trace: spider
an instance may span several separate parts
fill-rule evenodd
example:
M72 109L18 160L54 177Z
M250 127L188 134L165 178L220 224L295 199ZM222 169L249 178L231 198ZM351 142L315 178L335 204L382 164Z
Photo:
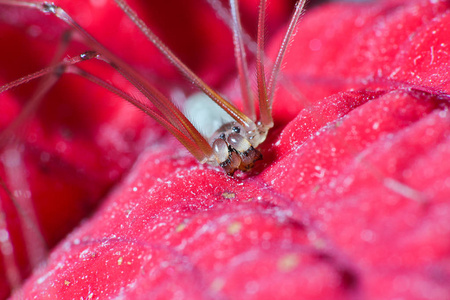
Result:
M44 97L65 73L72 73L89 80L126 100L153 118L178 139L199 162L222 167L228 175L233 175L238 170L246 171L251 169L256 161L262 159L262 155L257 148L266 138L268 132L273 125L271 110L277 78L288 45L302 12L305 0L298 1L268 80L265 77L263 48L264 42L265 0L261 1L259 10L256 61L258 92L255 98L250 88L250 77L245 48L249 48L240 22L238 0L230 0L231 27L233 32L236 59L243 105L242 111L226 100L189 69L143 22L124 0L116 0L117 4L164 56L170 62L191 82L201 90L204 94L195 94L189 98L186 105L194 104L193 113L201 103L213 103L221 108L213 112L220 121L216 127L207 126L210 131L205 134L204 128L197 129L193 124L195 120L191 120L170 100L132 67L119 58L94 38L60 7L48 2L0 0L0 5L34 10L46 14L52 14L67 24L71 29L71 37L86 46L89 50L78 55L62 59L69 37L64 36L58 51L49 67L23 77L0 87L0 94L34 80L41 79L36 90L19 116L0 135L0 149L4 146L12 134L37 106L40 98ZM27 255L32 265L36 265L44 256L47 248L44 236L39 230L39 219L31 203L24 203L11 193L13 189L0 179L1 187L18 209L25 226L24 232L30 234L25 240L26 246L36 252ZM142 100L79 67L80 63L89 60L97 60L116 70L142 93L146 99ZM20 285L20 280L16 278L20 271L17 266L11 265L5 269L12 288ZM221 5L218 0L207 0L212 4ZM255 102L258 102L259 111L255 111Z
M171 63L191 82L222 109L222 120L227 120L211 133L207 135L202 134L182 112L176 105L134 69L107 49L84 29L61 8L52 3L46 2L0 0L0 4L34 9L47 14L52 14L69 25L81 41L91 49L77 56L60 61L50 67L24 77L0 87L0 93L39 77L44 77L44 82L34 97L38 98L45 94L63 73L68 72L75 73L111 91L140 109L157 121L185 146L188 151L200 162L222 167L227 174L232 176L236 170L249 171L262 156L257 147L266 139L268 131L273 127L272 106L277 79L289 42L292 38L306 0L298 1L281 44L268 79L266 77L264 62L265 14L266 0L261 0L259 8L256 59L257 97L251 91L244 39L239 13L238 0L230 0L230 11L232 18L233 39L243 105L242 111L209 86L183 63L152 31L124 0L115 0L115 2L145 36L161 53ZM105 62L117 71L140 91L152 104L137 99L128 93L105 81L77 67L78 62L95 59ZM259 111L255 111L254 98L256 97Z

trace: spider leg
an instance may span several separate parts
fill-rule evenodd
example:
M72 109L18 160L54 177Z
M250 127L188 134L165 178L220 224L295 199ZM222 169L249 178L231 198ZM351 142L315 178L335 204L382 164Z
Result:
M230 4L233 21L233 38L235 49L235 55L238 71L240 83L242 99L243 101L244 111L252 120L256 120L255 110L252 93L250 87L249 78L249 73L247 63L246 54L244 46L243 32L239 14L238 4L237 0L230 0Z
M281 68L283 59L285 55L290 42L292 39L295 33L296 26L303 12L303 10L306 0L301 0L296 3L296 6L294 12L290 20L287 31L283 39L279 50L274 64L272 70L270 78L268 82L268 90L267 107L271 112L274 96L275 88L277 83L277 79Z
M265 28L265 8L266 2L265 0L261 0L259 9L258 18L257 46L256 61L257 80L260 115L261 122L268 128L273 127L273 121L270 108L268 105L267 97L267 93L264 64L264 42L265 36L264 32Z

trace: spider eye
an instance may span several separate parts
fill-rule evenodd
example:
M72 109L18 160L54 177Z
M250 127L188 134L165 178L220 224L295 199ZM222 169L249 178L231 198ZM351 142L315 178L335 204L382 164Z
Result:
M236 133L240 133L241 129L239 127L235 126L233 128L232 126L232 131Z
M221 139L225 140L226 136L225 133L221 133L219 136L219 139Z

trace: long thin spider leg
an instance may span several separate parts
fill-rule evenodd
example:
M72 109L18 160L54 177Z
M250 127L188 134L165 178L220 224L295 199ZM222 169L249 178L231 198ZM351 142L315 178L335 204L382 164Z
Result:
M25 76L14 81L8 83L0 87L0 94L9 90L13 88L21 85L48 74L54 73L55 67L56 66L53 66L46 68Z
M177 124L181 124L189 134L197 143L202 151L205 153L204 158L200 161L205 161L206 158L211 157L213 152L211 147L205 139L198 132L195 128L173 103L166 98L146 81L143 77L127 64L108 50L100 43L88 33L61 8L51 3L38 3L30 1L22 1L18 2L10 0L0 0L0 4L4 4L16 6L22 6L39 10L44 13L51 13L74 29L81 41L90 47L94 49L100 54L98 58L103 60L108 63L118 71L155 105L164 115L170 117L169 120L173 121Z
M193 140L189 138L186 134L176 127L157 111L150 107L145 103L135 98L111 84L110 84L98 77L75 66L71 66L67 71L69 73L73 73L85 78L94 83L106 89L122 98L143 111L151 117L165 128L170 132L192 153L195 158L201 161L205 158L204 153Z
M207 95L223 109L234 119L239 123L244 126L245 129L249 131L253 130L257 127L252 120L223 98L196 75L182 62L177 57L145 24L137 15L125 1L119 0L114 0L124 12L135 24L143 33L168 60L185 76Z
M306 0L301 0L296 3L296 6L294 12L292 16L286 33L283 39L272 70L270 78L268 82L268 107L271 111L273 102L274 94L277 81L277 78L281 68L282 62L289 44L294 34L296 26L302 14L303 10Z
M46 243L42 234L39 228L38 218L30 196L30 189L29 184L26 179L26 173L23 156L20 150L14 144L2 151L0 158L5 169L6 178L11 188L10 190L6 185L6 181L1 180L1 186L15 206L19 216L19 222L22 232L23 238L25 242L27 257L32 267L37 266L46 257L47 251ZM15 191L12 194L11 190Z
M238 4L237 0L230 0L230 4L233 21L233 38L235 49L235 55L239 76L240 81L241 93L243 98L244 112L253 120L256 118L255 113L255 109L253 101L253 96L250 88L249 79L249 75L245 50L244 45L242 27L240 19L239 12Z
M263 125L267 128L273 127L273 121L271 113L271 108L268 106L265 73L264 66L264 41L265 19L265 0L261 0L260 5L258 17L258 22L257 45L258 43L257 51L256 64L257 74L258 94L260 113L260 119Z
M0 258L2 258L1 262L4 267L4 272L10 288L12 291L20 287L21 281L20 269L16 261L14 249L14 246L9 235L7 235L0 239ZM8 232L8 227L7 227L5 210L2 206L2 201L0 201L0 232ZM6 187L6 185L0 177L0 186Z
M233 19L230 13L224 6L221 1L217 0L206 0L209 4L215 11L219 18L232 30L233 30L234 22L233 24ZM242 28L241 29L244 44L251 53L256 54L257 48L257 44L247 32Z
M19 7L34 8L38 8L36 7L42 4L40 3L30 1L26 1L8 0L1 0L0 3L0 4L4 4Z
M86 54L82 54L71 58L65 59L61 62L49 67L40 70L34 73L28 75L6 84L0 87L0 94L13 88L21 85L41 77L45 75L56 75L58 78L62 72L61 71L64 67L69 65L73 65L86 60L94 58Z

